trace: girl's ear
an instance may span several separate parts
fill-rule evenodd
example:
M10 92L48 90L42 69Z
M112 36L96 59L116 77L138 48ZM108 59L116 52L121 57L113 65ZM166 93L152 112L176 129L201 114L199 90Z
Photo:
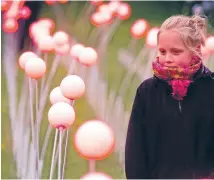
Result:
M202 56L201 47L200 43L199 45L196 46L196 52L201 56Z
M197 56L193 56L190 62L191 67L193 65L194 65L200 61L200 58Z

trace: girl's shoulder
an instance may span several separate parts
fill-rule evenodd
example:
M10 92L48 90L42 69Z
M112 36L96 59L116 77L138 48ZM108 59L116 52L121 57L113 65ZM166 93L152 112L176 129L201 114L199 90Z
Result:
M214 89L214 72L211 72L211 71L207 74L206 74L200 78L199 79L199 83L202 84L207 84L209 87L211 85L210 89L211 88L213 87Z
M154 88L157 81L158 80L154 77L150 77L152 78L149 78L145 80L139 85L138 89L139 93L147 93L145 92L151 91L152 88Z

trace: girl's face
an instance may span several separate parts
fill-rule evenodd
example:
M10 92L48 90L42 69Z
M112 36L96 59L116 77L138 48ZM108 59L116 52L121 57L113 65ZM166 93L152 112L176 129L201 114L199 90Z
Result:
M158 45L158 51L159 63L165 66L170 67L184 67L190 65L190 63L192 59L192 52L188 49L186 48L180 35L178 32L171 30L165 30L159 34Z

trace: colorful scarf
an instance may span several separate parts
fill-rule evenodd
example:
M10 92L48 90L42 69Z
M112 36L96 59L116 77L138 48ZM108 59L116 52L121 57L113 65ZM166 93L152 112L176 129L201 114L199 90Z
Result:
M201 59L195 57L192 62L195 62L190 65L190 66L182 68L180 67L167 67L160 64L158 58L152 63L154 75L158 78L163 80L167 81L170 86L171 84L172 90L172 97L179 101L184 99L183 98L187 95L187 90L193 79L193 77L201 67L202 63Z

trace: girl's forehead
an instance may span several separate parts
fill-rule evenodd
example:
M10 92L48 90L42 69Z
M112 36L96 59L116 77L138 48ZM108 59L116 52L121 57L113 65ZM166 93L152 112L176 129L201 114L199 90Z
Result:
M182 39L181 35L177 32L173 30L164 30L166 31L162 31L159 35L158 42L158 46L165 47L171 47L184 48L185 46Z

